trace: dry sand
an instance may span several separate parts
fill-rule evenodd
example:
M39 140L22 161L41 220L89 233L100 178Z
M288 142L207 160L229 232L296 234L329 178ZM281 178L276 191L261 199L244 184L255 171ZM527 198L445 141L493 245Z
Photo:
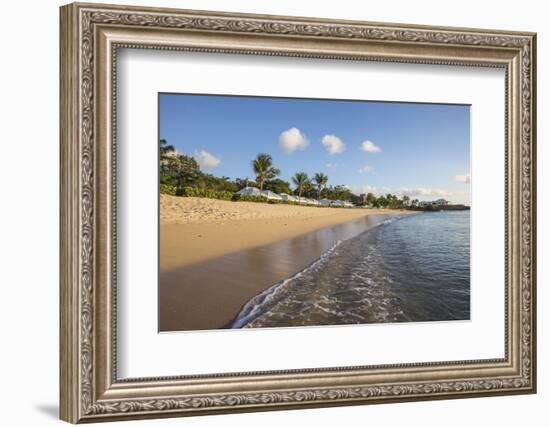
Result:
M380 222L389 215L405 214L401 211L378 209L340 209L241 202L232 202L195 198L184 198L161 195L159 319L161 331L213 329L227 327L245 303L268 287L300 271L317 258L338 239L351 237Z
M281 205L246 202L236 202L199 198L190 198L161 195L160 204L160 270L166 271L215 258L229 253L257 247L284 240L322 228L342 223L373 214L396 213L399 211L383 209L359 209L325 208L310 206Z

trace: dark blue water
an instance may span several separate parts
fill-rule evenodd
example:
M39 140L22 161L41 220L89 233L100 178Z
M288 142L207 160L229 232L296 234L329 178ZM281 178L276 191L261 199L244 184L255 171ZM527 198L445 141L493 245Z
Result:
M338 242L319 259L298 274L273 286L247 303L238 315L232 327L273 327L431 321L465 320L470 318L470 211L448 211L421 214L386 220L383 224L350 239Z

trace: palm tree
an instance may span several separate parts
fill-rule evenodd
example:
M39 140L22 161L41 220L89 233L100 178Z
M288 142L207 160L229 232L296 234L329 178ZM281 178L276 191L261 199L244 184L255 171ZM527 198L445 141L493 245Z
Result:
M263 190L263 186L266 180L274 179L281 171L272 164L272 157L268 154L262 153L258 154L257 158L252 161L253 170L256 175L256 179L260 187L260 191Z
M314 180L317 186L318 194L318 199L320 199L322 190L326 185L328 181L328 176L322 173L316 173L314 177Z
M369 192L366 196L366 201L367 205L375 205L377 200L375 196L372 192Z
M296 185L298 192L299 197L301 197L303 191L309 181L309 179L307 173L303 172L297 172L292 178L292 182Z

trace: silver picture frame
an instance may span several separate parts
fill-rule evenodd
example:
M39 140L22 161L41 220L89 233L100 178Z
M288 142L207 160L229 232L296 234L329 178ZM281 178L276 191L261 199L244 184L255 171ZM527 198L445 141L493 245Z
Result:
M60 70L61 199L60 240L60 418L72 423L254 411L529 393L536 392L536 101L536 37L534 33L331 20L77 3L61 7ZM505 327L504 359L370 366L361 366L155 378L118 379L117 375L116 290L116 163L116 61L119 48L166 50L277 56L460 66L500 67L506 71L506 85L502 94L506 103L505 134L505 230Z

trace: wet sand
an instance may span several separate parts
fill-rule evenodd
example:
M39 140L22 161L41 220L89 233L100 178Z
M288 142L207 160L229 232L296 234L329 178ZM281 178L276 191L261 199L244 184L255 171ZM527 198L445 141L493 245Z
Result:
M263 246L309 233L319 229L332 226L370 215L391 213L396 214L395 210L379 209L358 209L324 208L308 206L278 205L259 203L224 201L200 198L190 198L161 195L160 222L160 271L172 270L223 256L230 253Z
M242 221L236 220L219 223L161 224L161 262L159 292L160 331L204 330L228 327L245 303L266 288L299 272L318 258L339 240L350 238L378 224L390 216L407 214L399 211L326 209L316 209L327 212L328 216L259 219ZM358 216L351 220L340 215L347 212ZM335 223L323 226L329 217Z

